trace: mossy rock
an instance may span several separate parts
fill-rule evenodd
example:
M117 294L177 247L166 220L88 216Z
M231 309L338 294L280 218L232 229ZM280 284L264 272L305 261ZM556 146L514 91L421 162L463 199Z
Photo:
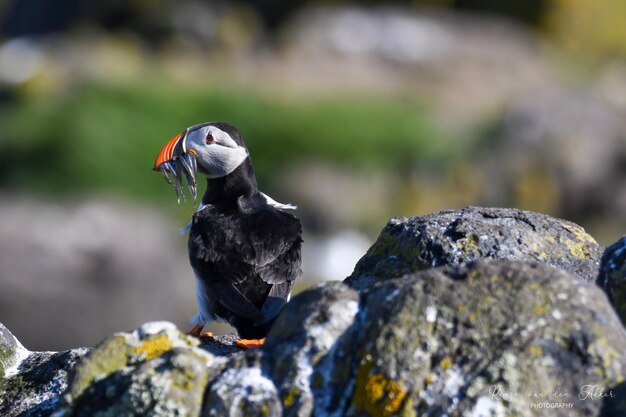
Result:
M87 353L87 349L78 348L60 352L30 352L22 357L19 363L17 372L6 379L5 390L0 396L0 416L6 417L29 416L47 417L57 411L63 394L67 388L68 374L82 357Z
M9 348L8 346L4 346L0 345L0 396L4 391L6 386L5 373L6 364L4 363L8 363L13 358L14 354L14 349Z
M468 207L461 210L444 211L428 215L408 218L394 218L386 226L374 244L357 264L353 273L344 281L359 291L382 280L399 277L409 273L434 267L461 265L482 259L495 259L528 262L539 262L554 266L574 274L587 281L594 281L598 275L600 259L603 249L583 228L573 223L542 214L514 209L497 208Z
M173 348L155 358L148 360L129 369L115 372L93 383L85 394L77 398L68 414L74 417L86 417L97 415L102 417L133 416L142 416L149 415L155 417L184 416L198 416L202 407L205 389L209 379L212 356L201 349Z
M133 333L118 333L108 338L94 348L78 366L72 376L71 387L68 397L69 403L77 400L93 383L103 379L116 372L122 371L127 367L146 361L152 360L171 350L175 347L182 347L191 348L198 345L199 341L181 333L173 324L165 322L146 323Z
M352 416L356 417L477 416L626 416L625 360L626 332L604 292L592 282L600 248L579 226L542 215L516 210L470 208L417 218L392 220L347 283L325 283L296 295L278 317L263 347L249 351L238 351L232 335L199 341L182 334L170 323L148 323L131 333L114 334L91 351L77 366L73 364L87 352L31 353L8 382L6 392L0 399L0 416L32 415L61 417L104 416L274 416L303 417ZM623 244L610 247L605 256L602 275L615 296L623 279ZM537 403L570 404L565 408L532 408Z
M243 366L238 368L229 368L213 382L208 390L205 405L202 416L258 417L281 417L283 413L282 403L279 397L278 390L273 381L263 374L260 368Z
M335 373L341 369L334 360L329 360L332 356L331 351L340 348L343 352L342 338L354 322L359 307L359 297L358 292L339 282L323 284L298 294L286 307L273 326L263 350L263 370L277 386L285 415L294 416L317 415L315 407L324 402L334 389ZM349 364L342 363L348 367L344 371L349 373Z
M15 365L19 358L20 351L26 351L23 347L8 329L0 322L0 394L1 396L7 387L8 382L5 376L5 371Z
M354 386L344 416L440 415L463 416L487 409L494 415L598 416L611 411L624 416L626 409L620 402L626 393L623 387L626 364L623 348L626 344L626 333L600 289L562 270L538 263L530 264L507 261L486 260L464 266L431 269L384 282L365 291L358 318L362 323L348 338L354 346L351 359L355 370L344 386ZM565 402L572 403L571 408L537 411L531 410L531 402ZM608 398L580 398L586 386L602 387ZM532 392L544 395L543 400L528 396ZM497 388L501 394L492 395Z
M16 363L19 349L24 349L10 331L0 322L0 381L4 376L4 371L12 366Z

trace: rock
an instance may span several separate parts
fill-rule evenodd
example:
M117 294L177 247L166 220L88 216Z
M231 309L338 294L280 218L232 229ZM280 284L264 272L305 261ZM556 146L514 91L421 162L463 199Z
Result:
M577 275L588 282L597 278L602 249L589 234L576 224L541 214L514 209L468 207L461 210L444 211L424 216L392 219L383 230L375 243L357 264L353 273L344 282L359 290L370 286L375 282L397 277L416 271L444 265L460 265L480 259L504 259L528 262L541 262L560 268Z
M139 416L148 415L160 416L181 415L197 415L200 410L206 384L211 373L210 364L217 370L217 360L203 349L196 348L199 344L198 340L179 332L173 324L165 322L153 322L144 325L132 333L120 333L112 336L93 349L76 368L72 376L70 388L66 396L66 408L62 415L71 416L90 416L98 412L103 416L135 415Z
M615 243L607 248L604 253L602 258L600 270L600 275L598 279L598 285L604 289L608 296L622 322L626 325L626 235Z
M259 367L242 367L227 369L212 385L208 392L205 410L203 411L202 416L218 417L222 416L241 417L279 417L283 415L282 406L277 389L273 382L264 375Z
M286 415L295 416L323 415L329 397L331 392L342 387L334 385L334 372L349 372L349 364L343 361L335 362L329 359L335 357L343 358L347 353L348 346L343 346L343 338L347 329L352 326L359 308L359 296L355 291L340 283L333 283L316 287L301 294L290 303L274 324L264 348L264 371L277 385L280 392Z
M315 287L300 294L288 304L275 323L262 349L237 355L224 368L229 369L210 386L203 416L300 416L323 415L324 396L333 390L332 374L336 365L327 360L331 351L338 348L338 342L353 323L358 307L358 293L339 282ZM249 381L257 381L253 386Z
M79 361L89 351L83 347L60 352L33 352L20 364L18 374L8 379L7 389L0 402L0 415L5 417L18 416L49 416L58 408L68 384L68 376Z
M211 364L212 356L200 349L172 348L153 359L147 360L129 369L119 369L102 379L92 381L88 390L71 402L71 409L65 412L64 415L89 417L95 414L102 416L155 416L198 415L202 405L204 392L211 370L207 365Z
M599 415L617 405L600 399L581 399L577 396L586 385L612 390L617 399L625 394L621 384L626 367L626 358L622 353L626 334L601 290L566 272L546 265L493 260L480 262L464 267L431 269L388 281L366 290L359 314L361 325L353 330L351 358L357 369L345 385L354 384L354 389L346 394L349 401L346 415L535 415L530 407L533 402L572 402L573 409L552 409L544 414L549 416ZM543 399L528 397L531 391L545 394ZM558 398L554 393L557 388L570 396ZM622 403L620 414L626 412Z
M626 354L626 332L602 289L590 282L601 249L579 226L542 215L515 210L470 208L460 211L391 221L348 283L326 283L300 293L283 309L262 347L248 351L235 350L233 334L198 340L184 335L168 322L147 323L131 333L116 333L88 352L84 350L56 353L28 353L26 359L9 355L12 370L3 373L8 387L0 398L0 416L28 415L61 417L122 416L340 417L437 416L626 416ZM622 257L621 245L606 253L602 271L614 272L613 261ZM7 331L1 331L5 346L20 346Z
M12 367L18 362L20 355L27 351L6 327L0 322L0 391L1 393L4 384L5 372Z
M24 348L18 340L11 334L7 328L0 323L0 415L4 417L23 416L49 416L58 408L62 394L67 388L68 374L78 361L87 353L87 349L81 348L60 352L30 352Z
M216 356L227 356L241 350L234 344L238 340L238 336L234 333L229 334L221 335L216 335L210 338L203 338L201 347L210 353Z
M167 323L150 323L131 333L115 334L96 347L74 368L62 404L57 396L45 413L16 411L5 404L4 415L48 415L55 409L54 417L139 415L240 416L330 416L505 415L596 416L625 414L623 376L626 371L626 357L622 354L626 333L601 289L566 271L543 264L498 260L483 260L464 265L438 267L381 282L358 293L342 283L327 283L299 294L281 313L262 348L216 356L204 349L210 344L213 350L219 339L203 344L184 335ZM572 403L565 409L551 409L544 414L531 410L532 404L546 402ZM32 371L22 365L19 373L23 377ZM72 361L57 355L58 361ZM528 396L532 391L543 398Z

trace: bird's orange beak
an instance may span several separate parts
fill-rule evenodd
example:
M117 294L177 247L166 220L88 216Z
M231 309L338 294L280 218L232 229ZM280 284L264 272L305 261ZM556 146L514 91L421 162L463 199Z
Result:
M153 170L159 172L162 164L172 161L174 157L174 152L177 147L183 136L183 133L180 133L168 141L158 154L154 163ZM183 145L181 144L179 148Z
M197 153L192 149L188 154L186 147L187 129L168 141L158 154L154 163L153 170L162 173L165 179L169 184L173 185L176 191L178 200L180 204L181 196L184 200L184 195L182 187L183 182L186 181L189 189L195 201L197 196L197 189L196 180L197 164L196 159Z

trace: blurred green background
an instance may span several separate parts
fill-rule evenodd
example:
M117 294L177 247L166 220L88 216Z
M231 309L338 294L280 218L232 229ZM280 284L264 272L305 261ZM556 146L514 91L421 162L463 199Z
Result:
M344 279L390 217L416 215L471 205L504 206L539 211L580 223L605 246L618 239L626 229L626 35L626 2L580 0L445 0L384 2L304 1L100 0L10 0L0 4L0 319L31 349L53 349L95 343L111 331L129 329L147 320L166 319L183 326L194 313L193 275L186 261L185 238L177 234L195 208L192 203L177 204L173 190L150 168L163 143L186 127L206 121L226 121L238 126L250 148L261 189L278 201L296 204L305 229L304 286L321 279Z

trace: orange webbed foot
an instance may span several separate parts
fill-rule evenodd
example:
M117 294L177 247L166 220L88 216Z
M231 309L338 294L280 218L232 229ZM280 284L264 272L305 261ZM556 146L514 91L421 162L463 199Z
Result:
M200 339L211 338L213 337L213 332L203 332L199 337Z
M204 326L197 323L196 323L191 330L189 330L186 334L193 337L200 338L201 333Z
M248 349L257 348L261 346L265 343L265 338L261 338L263 339L240 339L235 342L236 346L240 348L241 349Z

